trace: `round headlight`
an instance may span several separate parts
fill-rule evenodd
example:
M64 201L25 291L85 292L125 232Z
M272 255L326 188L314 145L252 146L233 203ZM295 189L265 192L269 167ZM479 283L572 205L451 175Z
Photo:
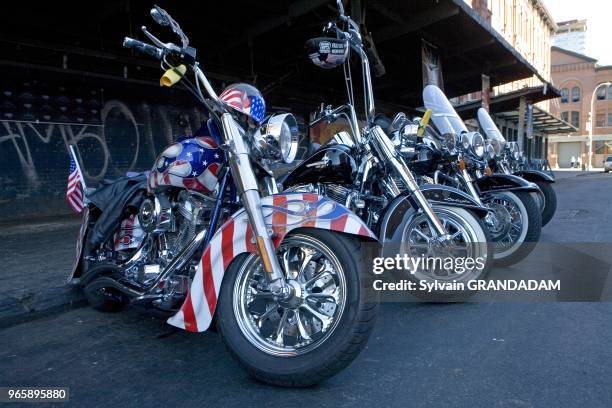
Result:
M485 146L484 139L481 134L475 132L475 133L472 134L471 141L471 148L473 153L479 158L483 158L484 156L485 150Z
M494 159L496 155L494 146L491 144L487 144L486 147L486 151L487 159L490 160Z
M298 139L298 128L296 118L291 114L287 113L285 114L272 115L264 126L261 132L263 134L265 142L260 145L266 157L273 158L279 158L286 163L291 163L295 158L297 153L299 140Z
M471 143L470 141L470 137L469 133L463 133L461 136L461 144L464 150L467 151L469 148Z
M519 160L521 156L521 155L517 148L513 153L513 156L515 160Z

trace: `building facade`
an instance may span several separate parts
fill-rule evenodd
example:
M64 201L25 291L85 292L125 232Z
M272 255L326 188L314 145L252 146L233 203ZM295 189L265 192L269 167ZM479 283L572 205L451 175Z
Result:
M561 89L562 95L560 101L553 106L554 112L580 130L574 134L555 136L550 139L549 160L553 167L570 167L572 157L579 158L580 163L588 163L589 141L588 132L591 115L591 103L593 110L593 129L592 166L598 168L603 166L603 162L607 156L612 155L612 88L602 86L594 93L598 85L612 80L612 66L599 66L596 59L571 51L556 47L552 48L552 75L555 86Z
M586 54L587 20L571 20L556 23L558 27L553 38L553 45L560 48L582 54Z

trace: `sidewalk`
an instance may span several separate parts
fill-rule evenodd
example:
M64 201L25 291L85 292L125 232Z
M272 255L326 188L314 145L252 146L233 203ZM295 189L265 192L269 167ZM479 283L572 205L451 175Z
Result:
M81 220L79 216L70 216L44 217L28 221L18 220L0 222L0 257L3 261L0 271L0 327L13 324L39 315L67 309L84 303L82 295L74 288L66 284L66 277L70 270L74 261L76 239Z

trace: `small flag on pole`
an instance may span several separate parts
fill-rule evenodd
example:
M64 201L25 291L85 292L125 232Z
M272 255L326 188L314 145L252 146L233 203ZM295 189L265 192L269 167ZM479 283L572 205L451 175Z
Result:
M70 146L70 157L71 155L69 175L67 185L66 198L69 205L75 212L79 213L83 210L84 204L83 192L84 184L83 177L72 146Z

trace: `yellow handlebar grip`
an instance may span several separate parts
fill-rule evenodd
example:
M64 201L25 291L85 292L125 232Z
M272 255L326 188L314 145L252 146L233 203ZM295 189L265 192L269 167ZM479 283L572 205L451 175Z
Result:
M427 109L422 118L420 122L420 124L419 128L417 132L417 136L421 137L425 134L425 129L431 117L432 111L431 109Z
M174 67L169 69L164 73L160 79L160 86L171 87L182 79L187 70L185 65L179 65L178 67Z

